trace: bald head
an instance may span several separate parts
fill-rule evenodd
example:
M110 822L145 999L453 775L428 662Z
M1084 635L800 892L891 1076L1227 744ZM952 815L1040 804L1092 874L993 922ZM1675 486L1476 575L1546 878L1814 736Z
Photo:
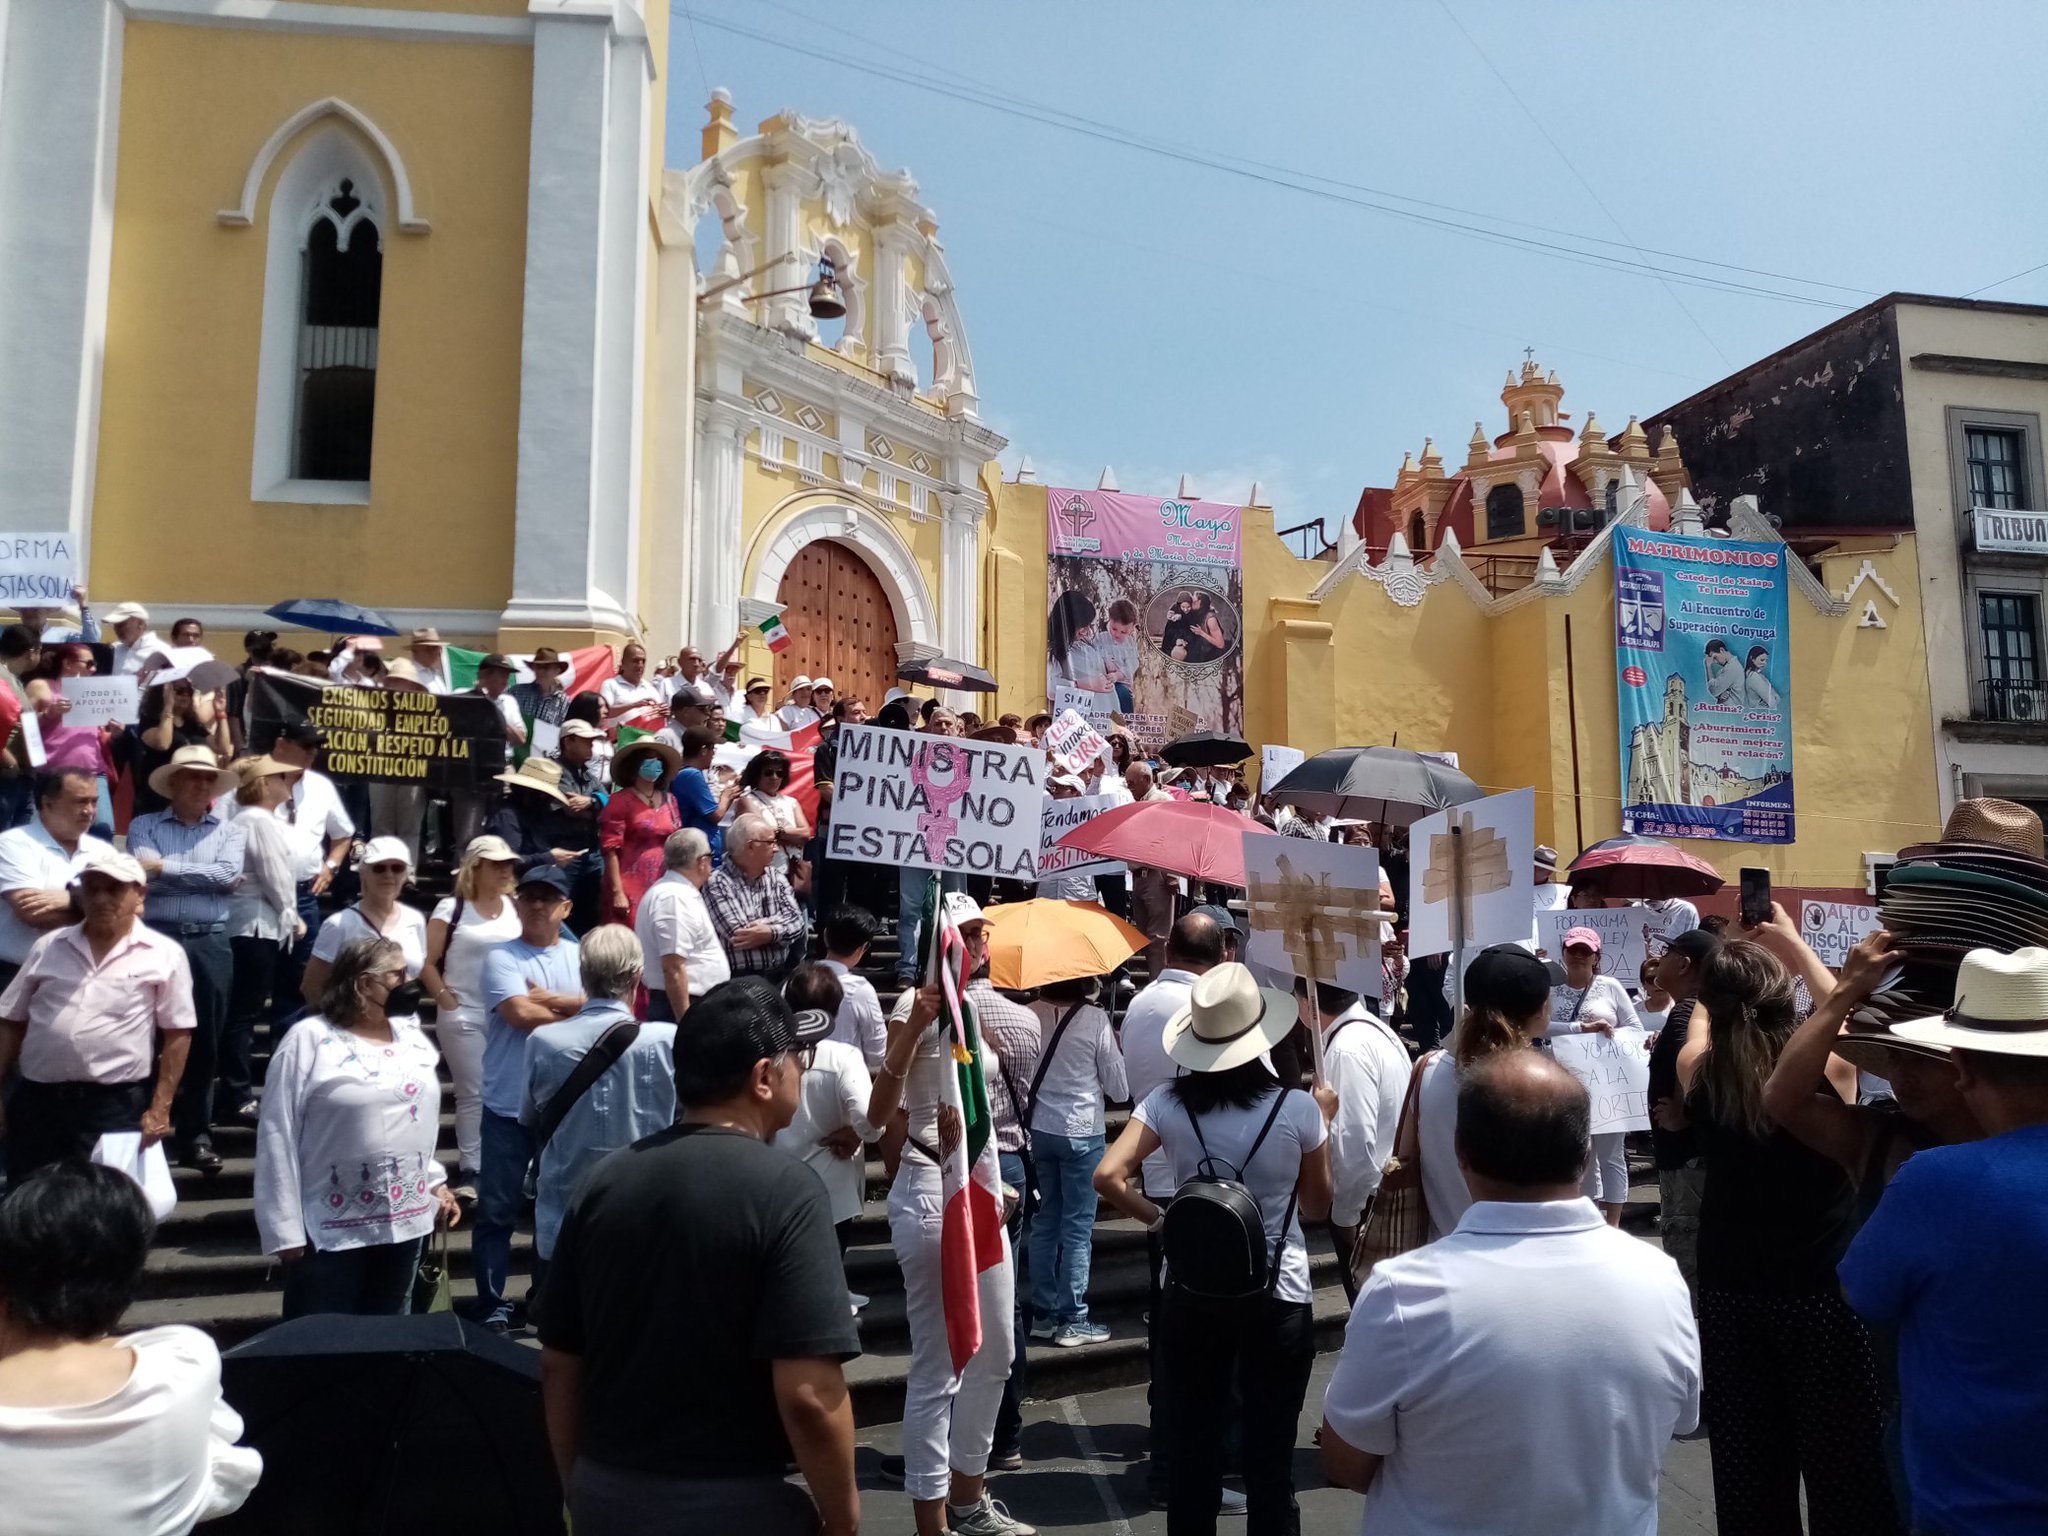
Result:
M1458 1160L1477 1200L1534 1201L1571 1199L1577 1196L1590 1144L1590 1100L1582 1084L1549 1056L1530 1048L1491 1053L1460 1072L1457 1106L1456 1143Z
M1188 913L1175 923L1169 934L1166 954L1167 964L1171 967L1196 974L1205 972L1224 960L1224 936L1222 928L1213 918L1201 913Z
M1142 760L1132 762L1126 771L1126 786L1135 797L1141 798L1150 792L1153 786L1154 776L1150 764Z

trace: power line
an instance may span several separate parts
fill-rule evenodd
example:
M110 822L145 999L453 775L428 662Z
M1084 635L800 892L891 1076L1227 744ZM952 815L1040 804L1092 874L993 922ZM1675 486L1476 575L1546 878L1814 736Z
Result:
M2010 276L1970 291L1961 296L1967 299L2005 285L2048 268L2048 262L2043 262Z
M1122 131L1093 127L1036 106L1013 106L973 90L955 88L879 64L868 63L779 38L724 19L706 16L699 19L708 27L925 92L1101 141L1318 199L1575 264L1640 276L1658 277L1686 286L1839 311L1852 307L1839 302L1700 273L1674 271L1643 260L1634 261L1401 208L1288 179L1296 173L1268 174L1211 155L1165 143L1145 141Z
M690 37L692 50L696 60L707 101L713 92L697 35L695 19L688 5L681 0L675 0L674 8L680 10L685 20Z

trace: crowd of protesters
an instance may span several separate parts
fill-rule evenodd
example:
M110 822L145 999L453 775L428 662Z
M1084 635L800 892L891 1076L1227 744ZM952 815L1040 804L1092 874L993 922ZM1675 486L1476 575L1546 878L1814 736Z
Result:
M1178 1536L1238 1513L1257 1536L1296 1529L1294 1451L1314 1353L1317 1276L1337 1272L1352 1311L1318 1441L1329 1481L1367 1493L1376 1532L1652 1530L1666 1444L1706 1431L1722 1531L2013 1532L2048 1530L2048 1487L2028 1431L2048 1421L2048 1326L2030 1301L2048 1258L2048 950L1976 951L1962 961L1952 1009L1885 1029L1867 1015L1902 963L1882 932L1830 973L1781 910L1732 934L1682 900L1645 908L1652 954L1632 986L1601 972L1597 929L1485 950L1452 988L1442 957L1408 961L1396 940L1407 856L1399 830L1313 818L1249 790L1236 768L1170 769L1119 730L1100 762L1050 775L1055 795L1208 800L1286 837L1374 842L1388 871L1382 996L1300 983L1290 992L1241 963L1245 907L1158 868L1029 888L827 858L838 730L872 717L827 678L741 679L737 643L714 661L626 646L598 692L576 693L558 652L483 657L473 692L496 701L513 760L494 783L446 796L325 777L318 729L293 725L254 749L247 667L406 690L451 691L447 649L433 630L297 653L256 632L235 683L197 690L185 679L205 631L181 619L167 645L133 603L95 617L78 593L78 622L32 610L0 635L0 696L15 718L0 768L0 1060L9 1197L0 1206L0 1464L29 1530L176 1531L237 1506L258 1477L208 1339L186 1328L115 1332L141 1276L152 1220L135 1180L89 1161L124 1134L209 1179L218 1127L253 1127L256 1240L277 1265L284 1316L406 1312L435 1229L471 1228L477 1323L539 1337L548 1433L578 1532L858 1529L847 1382L864 1305L841 1264L878 1159L910 1333L901 1456L884 1460L924 1535L1030 1536L989 1478L1024 1465L1020 1407L1029 1346L1098 1347L1120 1326L1089 1309L1098 1198L1145 1228L1149 1263L1150 1491ZM943 990L921 968L928 910L960 936L1005 1196L1000 1260L978 1274L981 1341L962 1365L949 1334L941 1167L957 1140ZM1126 913L1147 942L1127 966L1017 994L991 982L988 911L1036 895ZM1587 1031L1627 1038L1648 1056L1659 1246L1626 1232L1631 1148L1621 1133L1592 1134L1588 1096L1547 1045ZM1034 746L1050 717L984 719L892 688L873 724ZM63 682L101 670L140 680L137 722L68 722ZM2011 855L2048 882L2040 824L2020 808L1973 801ZM1538 848L1533 914L1604 903ZM518 1284L513 1239L532 1207L533 1267ZM453 1103L454 1157L440 1146L443 1093ZM729 738L752 750L738 771L717 762Z

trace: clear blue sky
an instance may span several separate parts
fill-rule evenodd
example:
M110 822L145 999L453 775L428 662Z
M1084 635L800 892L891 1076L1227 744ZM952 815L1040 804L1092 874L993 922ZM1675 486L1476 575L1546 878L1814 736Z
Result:
M1213 499L1239 500L1256 476L1286 523L1348 515L1361 485L1386 483L1428 433L1455 465L1476 419L1503 430L1498 388L1527 345L1560 376L1575 426L1590 407L1609 431L1654 412L1890 289L1963 294L2048 261L2048 204L2037 195L2048 115L2027 64L2048 56L2048 5L2029 0L1516 3L1512 0L1393 0L1375 4L953 3L673 0L669 164L694 162L708 85L730 88L742 130L784 108L848 121L884 167L910 169L939 218L977 367L983 414L1050 482L1092 486L1106 462L1129 491L1169 495L1184 471ZM1831 302L1822 307L1583 264L1590 254ZM1353 198L1571 249L1573 261L1368 210ZM1119 135L1321 189L1321 197L1124 145ZM1102 125L1083 135L910 84ZM2048 303L2048 267L1983 296Z

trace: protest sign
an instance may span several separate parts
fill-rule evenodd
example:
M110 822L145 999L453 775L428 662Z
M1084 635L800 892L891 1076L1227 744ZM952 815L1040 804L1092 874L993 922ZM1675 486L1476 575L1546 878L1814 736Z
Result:
M1462 804L1417 821L1410 827L1410 925L1408 953L1423 956L1448 952L1461 943L1467 948L1528 940L1533 906L1534 790L1522 789Z
M1856 943L1882 926L1880 909L1873 905L1830 902L1811 900L1801 903L1801 936L1829 969L1839 969Z
M1615 529L1616 652L1624 832L1757 843L1794 842L1794 787L1790 690L1787 550L1783 545L1668 534L1624 527Z
M47 751L41 732L39 718L33 709L22 711L19 724L29 764L36 769L47 765Z
M1041 743L1059 767L1071 773L1085 773L1102 756L1108 745L1106 739L1078 713L1070 709L1062 712L1046 730Z
M1653 934L1661 946L1662 930L1655 913L1640 904L1623 907L1548 911L1535 914L1538 944L1551 959L1562 961L1564 933L1575 927L1590 928L1600 936L1599 974L1610 976L1632 990L1640 986L1640 969L1649 951L1649 935Z
M1245 952L1248 965L1283 983L1294 977L1326 982L1376 998L1382 996L1381 942L1384 928L1379 918L1380 871L1376 849L1273 836L1254 826L1243 835L1248 888L1247 913L1251 929Z
M70 603L78 555L78 543L70 533L61 532L0 534L0 601L13 608L25 603L31 606L57 607Z
M326 685L310 679L259 669L249 672L249 744L255 752L267 752L284 726L304 721L327 733L323 770L336 779L416 785L442 794L479 789L506 767L507 740L497 701L475 695L439 695L418 691Z
M1127 869L1124 861L1104 859L1078 849L1057 846L1058 839L1089 820L1125 802L1113 796L1099 795L1063 799L1045 798L1036 876L1041 880L1056 875L1101 875L1122 873Z
M1034 880L1041 833L1045 758L1040 748L971 741L857 725L841 726L827 854L834 859Z
M1290 772L1306 760L1306 753L1286 745L1267 744L1261 748L1260 771L1258 789L1261 794L1269 793Z
M69 724L99 726L112 722L123 725L138 724L140 686L137 678L130 676L65 677L61 682L62 695L71 706Z
M1591 1134L1649 1129L1648 1099L1649 1051L1640 1031L1624 1028L1611 1037L1600 1033L1553 1036L1545 1042L1556 1060L1585 1086L1591 1101Z

